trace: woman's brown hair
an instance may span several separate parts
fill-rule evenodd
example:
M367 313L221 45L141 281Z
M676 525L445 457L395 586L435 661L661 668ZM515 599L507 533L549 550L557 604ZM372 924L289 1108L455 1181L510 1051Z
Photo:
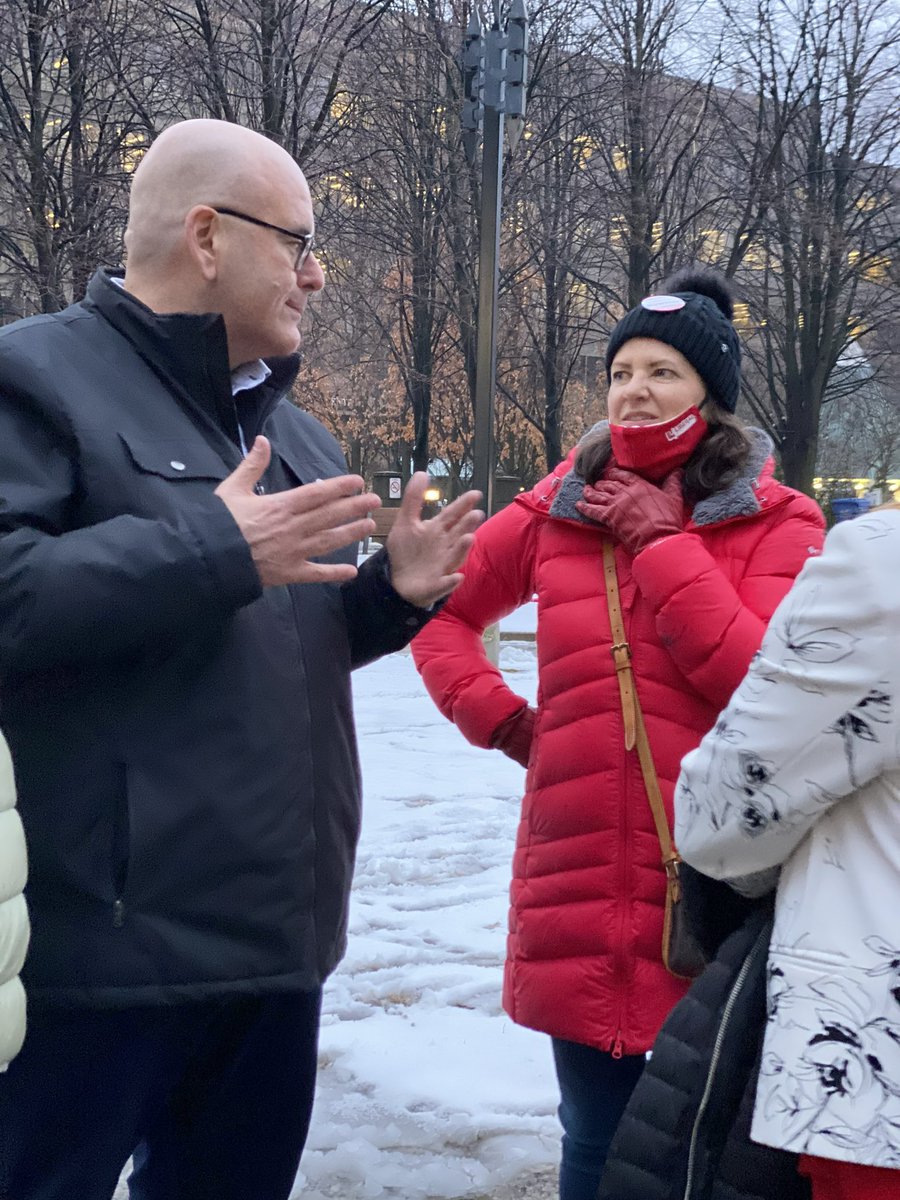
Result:
M714 493L725 489L741 476L752 447L751 439L747 428L739 418L718 406L714 401L708 399L703 406L703 416L709 426L706 434L685 465L683 491L689 502L694 503ZM587 435L580 445L575 461L575 469L587 484L593 485L601 478L611 457L611 442L608 426L595 433Z

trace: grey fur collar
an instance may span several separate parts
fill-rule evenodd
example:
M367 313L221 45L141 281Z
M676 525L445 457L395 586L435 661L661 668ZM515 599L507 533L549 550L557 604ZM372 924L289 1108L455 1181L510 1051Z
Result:
M692 514L693 524L701 526L710 525L741 516L752 516L761 510L753 487L772 453L773 443L764 431L750 426L749 431L753 444L743 474L730 486L698 502ZM573 467L562 479L549 510L552 517L572 519L589 524L594 524L579 512L575 505L582 497L584 481ZM603 420L586 433L585 438L607 426Z

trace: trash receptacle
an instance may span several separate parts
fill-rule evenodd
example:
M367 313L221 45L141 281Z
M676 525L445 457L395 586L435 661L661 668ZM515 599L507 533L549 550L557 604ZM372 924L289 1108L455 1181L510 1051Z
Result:
M493 512L497 512L508 506L512 502L522 489L521 481L517 476L496 474L494 478L493 489Z
M379 497L385 507L399 506L402 499L402 476L396 472L383 470L374 472L373 477L373 490Z
M868 511L871 506L869 498L865 496L861 497L852 497L832 498L831 507L835 522L839 522L851 519Z

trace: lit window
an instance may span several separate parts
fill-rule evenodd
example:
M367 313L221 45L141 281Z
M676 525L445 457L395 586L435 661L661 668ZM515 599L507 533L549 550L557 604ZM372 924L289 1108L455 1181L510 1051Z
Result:
M708 229L700 232L703 239L701 254L706 261L715 263L724 258L726 251L726 236L724 232L716 229Z
M573 157L576 164L580 169L584 169L591 158L598 148L598 144L595 139L586 134L582 134L576 136L573 140Z
M122 167L125 172L130 174L135 171L146 151L146 135L139 132L131 132L124 135L123 142Z
M621 214L613 214L610 219L610 244L616 247L624 247L628 241L628 224L625 216Z
M353 100L352 96L346 92L337 92L330 105L330 115L335 121L340 122L346 118L351 111Z
M888 282L889 276L889 272L892 262L891 258L887 256L881 255L873 257L866 267L863 273L865 278L870 282L879 283L884 283Z
M768 254L766 248L757 244L751 243L746 250L742 261L744 266L751 270L764 270L768 264Z

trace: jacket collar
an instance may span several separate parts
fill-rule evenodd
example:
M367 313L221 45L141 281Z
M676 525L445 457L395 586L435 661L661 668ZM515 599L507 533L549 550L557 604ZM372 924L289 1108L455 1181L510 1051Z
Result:
M196 314L192 313L158 314L112 281L122 271L103 268L96 272L89 284L84 306L97 312L126 338L162 381L203 425L212 424L219 432L224 431L232 442L239 443L240 437L229 367L225 324L221 315L214 313ZM299 366L299 355L265 360L271 375L251 392L243 393L242 406L253 406L256 429L261 428L271 411L292 384Z
M751 426L748 431L752 441L751 450L741 476L728 487L698 502L693 511L691 525L696 526L708 526L736 518L752 516L760 511L761 505L758 494L771 479L772 471L771 459L773 444L766 432ZM582 498L585 481L574 469L574 450L567 460L568 468L565 473L555 474L534 490L539 503L548 494L546 485L555 490L549 509L549 515L558 518L575 520L588 525L597 524L581 514L574 504ZM605 428L608 422L602 421L591 428L586 437ZM537 495L543 488L544 496Z

